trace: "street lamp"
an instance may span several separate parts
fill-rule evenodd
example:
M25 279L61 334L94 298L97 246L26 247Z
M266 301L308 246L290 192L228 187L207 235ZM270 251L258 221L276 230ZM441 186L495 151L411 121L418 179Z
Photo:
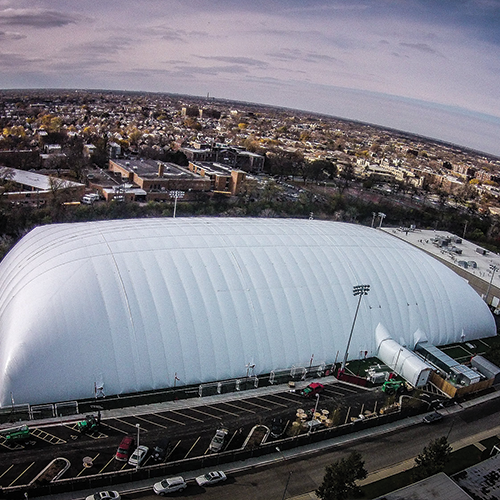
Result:
M357 317L362 297L368 294L371 285L357 285L353 287L353 296L359 296L359 298L352 325L350 333L347 344L344 358L343 362L341 366L342 373L345 369L345 367L347 362L349 349Z
M169 196L175 200L174 203L173 219L174 217L175 219L176 213L177 202L178 198L183 198L185 194L185 192L183 191L173 190L175 191L169 191Z
M285 500L286 493L289 483L292 472L293 471L289 470L287 479L283 493L282 498L282 500ZM274 448L280 453L282 457L284 462L286 462L286 458L279 447Z
M138 423L136 423L137 433L137 448L139 447L140 441L140 424ZM137 460L136 466L136 470L138 470L139 466L139 460Z
M499 270L499 269L500 268L493 264L490 264L491 276L491 277L486 294L485 299L486 303L488 303L488 297L492 283L494 276L495 272Z

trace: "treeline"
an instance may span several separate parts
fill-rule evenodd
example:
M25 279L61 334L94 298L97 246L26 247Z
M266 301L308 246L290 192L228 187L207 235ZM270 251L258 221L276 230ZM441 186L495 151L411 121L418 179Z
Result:
M397 203L389 197L376 204L333 191L327 194L308 190L300 192L295 198L290 199L278 187L271 184L267 189L250 190L236 198L228 198L222 195L217 195L197 201L178 202L176 217L209 216L242 217L278 217L313 218L371 225L374 213L383 212L386 216L384 226L402 226L407 227L414 224L417 228L447 230L461 237L467 224L466 237L494 251L498 251L498 242L500 227L497 220L492 218L473 214L464 214L455 209L447 208L424 207L420 209L410 208ZM0 209L0 259L4 256L20 238L36 226L44 224L78 222L131 218L166 217L173 217L173 202L167 203L150 202L146 204L110 202L93 205L62 205L39 208L4 204Z

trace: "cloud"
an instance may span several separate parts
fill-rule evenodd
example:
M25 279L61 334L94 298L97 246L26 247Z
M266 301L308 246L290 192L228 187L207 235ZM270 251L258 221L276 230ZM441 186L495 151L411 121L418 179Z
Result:
M79 22L83 19L81 16L59 12L51 10L37 9L20 9L8 8L0 11L0 23L8 25L22 26L32 28L46 29L65 26L69 24L75 24Z
M259 67L264 68L268 66L268 63L252 58L247 57L229 56L199 56L195 55L195 57L206 60L211 60L230 63L233 64L248 66Z
M199 31L193 30L189 31L182 29L173 29L169 27L161 26L152 29L152 32L159 35L163 40L170 41L176 41L184 43L188 43L191 39L196 38L205 38L210 36L209 32L203 31Z
M34 63L38 63L42 60L34 58L28 58L22 55L17 54L13 53L0 53L0 65L3 69L12 68L17 70L31 66Z
M300 61L316 63L318 62L327 63L338 63L342 61L334 57L328 55L311 52L307 52L297 49L283 49L278 52L267 53L268 56L274 59L284 62L289 62Z
M402 42L398 45L404 47L416 50L423 53L429 54L440 55L438 51L429 46L428 44L424 43L408 43Z
M19 40L27 38L26 35L25 35L15 32L0 31L0 41L17 40Z

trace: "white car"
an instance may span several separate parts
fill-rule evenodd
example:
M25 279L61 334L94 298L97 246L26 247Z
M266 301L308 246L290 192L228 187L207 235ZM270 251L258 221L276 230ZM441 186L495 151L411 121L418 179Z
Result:
M120 494L116 491L101 491L87 497L86 498L85 500L120 500Z
M210 452L216 453L221 451L224 444L225 438L228 434L228 430L226 429L218 429L215 434L211 441L209 448Z
M144 460L149 450L150 449L146 446L142 445L138 446L130 457L128 461L129 465L135 466L140 465Z
M165 479L159 482L154 484L153 488L154 492L158 495L164 495L185 489L187 485L183 477L174 477Z
M199 486L209 486L226 480L228 478L223 471L213 471L196 478L196 481Z

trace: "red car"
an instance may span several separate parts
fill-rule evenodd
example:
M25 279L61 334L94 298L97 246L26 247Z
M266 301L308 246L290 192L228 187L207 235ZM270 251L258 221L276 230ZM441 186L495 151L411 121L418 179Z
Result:
M131 436L125 436L122 440L118 448L116 453L115 458L120 461L128 461L131 454L134 449L135 441Z
M301 394L299 395L309 398L323 391L324 387L322 384L318 383L311 383L299 393Z

